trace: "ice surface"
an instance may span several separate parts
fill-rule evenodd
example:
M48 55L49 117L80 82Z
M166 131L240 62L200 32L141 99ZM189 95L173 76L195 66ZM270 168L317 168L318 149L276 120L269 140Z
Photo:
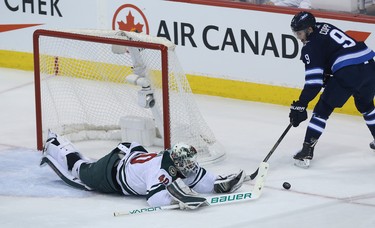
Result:
M258 227L289 227L315 227L366 228L375 227L375 153L369 149L368 143L373 139L361 117L338 114L333 114L327 124L326 130L316 147L314 161L309 169L303 169L293 166L292 155L301 147L307 123L303 123L300 127L291 129L269 160L270 168L262 197L257 200L244 203L202 208L196 211L165 211L139 215L113 217L113 211L125 211L148 206L143 197L128 197L100 194L74 189L65 185L49 167L39 167L40 153L36 152L33 74L29 72L0 68L0 227L164 227ZM288 124L288 107L207 96L196 96L197 102L207 122L227 151L226 159L220 162L205 167L219 174L238 171L241 167L251 174L273 146ZM110 147L95 143L81 146L81 151L86 155L96 158L107 153ZM245 184L239 191L251 190L252 182ZM283 189L282 184L285 180L292 185L290 190ZM90 147L99 148L102 153L90 154Z

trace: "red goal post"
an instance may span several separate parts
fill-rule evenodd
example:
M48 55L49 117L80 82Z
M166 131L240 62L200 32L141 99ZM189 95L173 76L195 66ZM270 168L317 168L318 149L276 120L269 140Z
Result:
M92 140L121 140L124 131L119 120L125 118L125 122L137 118L142 118L153 122L157 134L155 141L160 140L163 148L168 148L175 143L182 141L197 147L200 162L213 162L223 157L225 153L201 115L197 106L194 101L190 86L175 54L175 45L166 39L138 33L106 30L76 30L72 31L54 30L35 30L33 37L36 114L37 146L38 150L42 149L47 130L51 129L73 141ZM142 94L151 95L154 103L151 107L140 107ZM153 134L154 128L147 130ZM146 85L138 82L147 81Z

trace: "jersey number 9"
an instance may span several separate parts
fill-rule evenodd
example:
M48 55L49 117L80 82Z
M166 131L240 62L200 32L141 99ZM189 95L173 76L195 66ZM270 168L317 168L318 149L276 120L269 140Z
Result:
M343 48L347 48L352 47L356 45L355 41L349 37L344 33L336 29L333 29L330 33L330 37L334 40L339 44L342 45Z

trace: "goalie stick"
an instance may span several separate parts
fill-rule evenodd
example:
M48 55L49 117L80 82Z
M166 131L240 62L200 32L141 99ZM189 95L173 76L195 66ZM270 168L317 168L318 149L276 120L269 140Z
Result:
M263 162L267 162L271 156L283 139L290 129L292 125L292 123L289 123L289 124L282 134L273 147L264 159ZM258 167L256 171L253 174L245 176L245 177L244 181L248 181L252 180L258 175L259 169L261 167Z
M258 199L261 195L263 190L265 179L269 168L269 164L265 162L262 162L259 167L258 172L258 176L252 191L246 192L241 192L226 194L218 194L213 196L205 197L207 201L207 206L212 206L225 204L232 203L237 203L241 202L254 200ZM142 214L148 212L153 212L165 210L179 209L180 208L178 204L171 205L155 207L149 207L136 209L125 212L113 212L115 217L127 215Z

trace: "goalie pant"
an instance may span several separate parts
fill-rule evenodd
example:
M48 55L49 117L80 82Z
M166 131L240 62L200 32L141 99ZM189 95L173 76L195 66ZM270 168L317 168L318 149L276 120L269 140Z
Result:
M165 188L178 178L183 178L184 183L198 193L210 193L214 192L215 183L219 182L222 187L223 181L226 177L217 176L198 165L197 169L185 178L180 175L172 160L168 151L163 151L159 153L148 153L144 147L136 143L121 143L112 152L95 162L87 163L82 160L77 161L72 171L87 189L93 190L104 193L117 193L127 195L137 195L146 196L147 201L150 206L161 206L173 204L174 200ZM243 178L235 183L231 182L231 185L236 184L243 181ZM228 192L232 186L229 186L227 190ZM241 177L245 175L242 171ZM236 189L241 185L239 184Z

